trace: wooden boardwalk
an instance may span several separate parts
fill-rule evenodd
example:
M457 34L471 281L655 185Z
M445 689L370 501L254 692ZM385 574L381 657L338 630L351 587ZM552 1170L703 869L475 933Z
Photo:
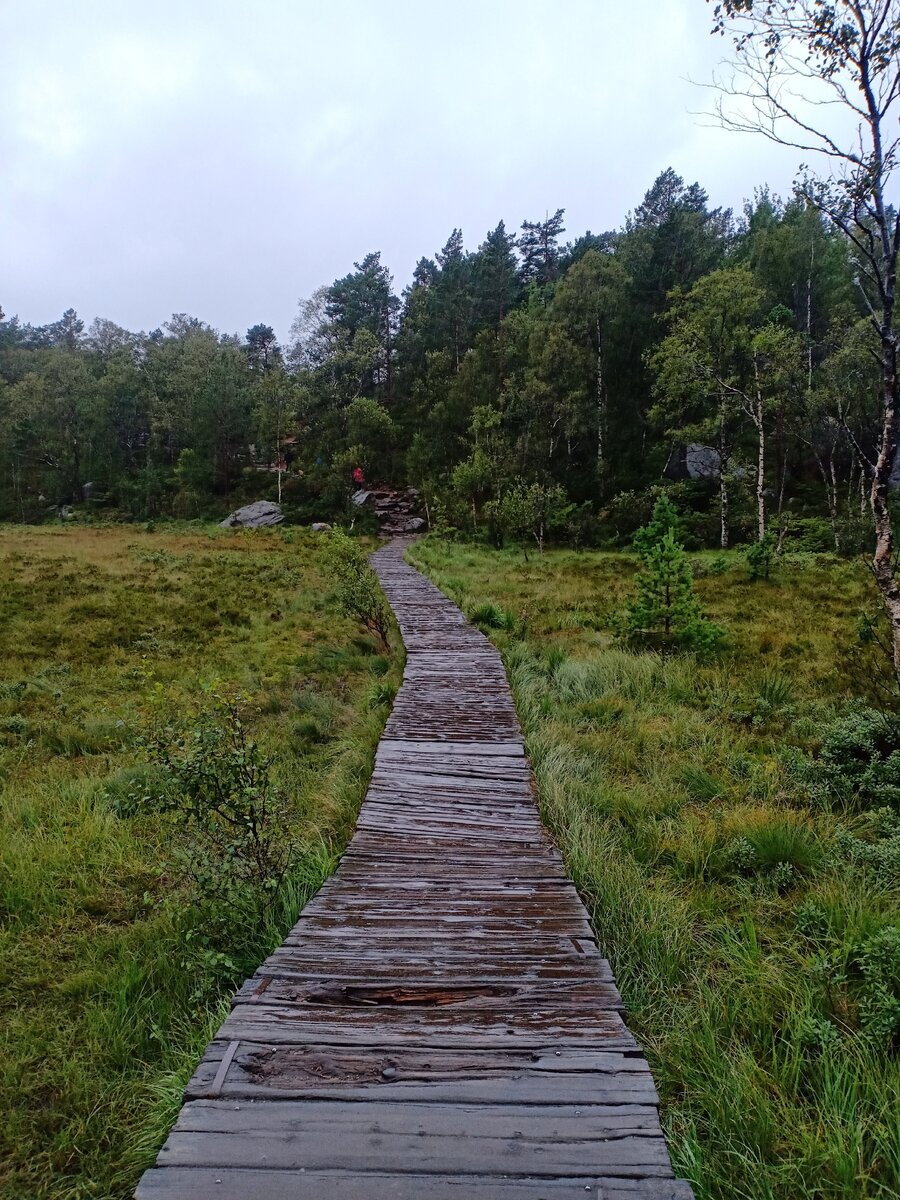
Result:
M674 1178L658 1120L657 1095L645 1060L622 1020L620 996L593 937L584 908L538 818L522 738L499 654L432 584L403 562L404 543L394 542L373 558L409 651L405 676L385 731L356 832L338 870L305 909L290 935L244 986L187 1088L184 1107L156 1163L138 1185L138 1200L417 1200L545 1200L590 1194L603 1200L690 1200L691 1188Z

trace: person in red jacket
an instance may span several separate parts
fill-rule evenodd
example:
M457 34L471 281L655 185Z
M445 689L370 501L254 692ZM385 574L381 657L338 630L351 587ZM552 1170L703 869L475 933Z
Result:
M352 475L352 479L357 488L360 488L364 486L364 477L361 468L358 466L354 468Z

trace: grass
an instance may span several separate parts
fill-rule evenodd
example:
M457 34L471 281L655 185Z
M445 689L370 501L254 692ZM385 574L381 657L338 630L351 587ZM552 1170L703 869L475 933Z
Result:
M809 783L809 764L829 723L851 701L859 674L852 671L855 616L870 599L864 567L823 556L797 556L779 567L771 580L751 583L739 557L728 554L726 571L706 571L700 557L697 586L706 612L730 634L726 650L710 660L624 651L611 639L608 621L629 590L636 560L626 554L550 552L525 564L518 553L428 539L412 548L409 556L490 633L504 656L535 771L543 817L557 839L624 995L630 1025L645 1047L662 1096L664 1120L676 1170L694 1183L699 1200L883 1200L900 1195L900 932L895 817L832 801Z
M379 654L374 642L333 608L320 568L320 541L306 532L277 530L234 532L200 528L2 528L0 532L0 1105L0 1195L6 1200L124 1200L153 1159L180 1102L180 1093L234 988L281 938L307 897L331 870L350 832L399 674L398 657ZM158 680L173 706L187 706L211 679L242 690L253 700L252 733L274 757L273 773L291 800L293 831L302 845L299 861L267 920L248 928L226 913L212 911L176 866L189 834L176 818L145 812L130 817L129 797L160 785L138 742L148 690Z

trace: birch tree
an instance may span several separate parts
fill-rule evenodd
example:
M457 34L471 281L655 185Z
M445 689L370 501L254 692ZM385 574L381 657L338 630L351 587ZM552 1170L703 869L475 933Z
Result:
M900 110L900 0L722 0L714 8L714 30L732 39L730 69L716 78L718 119L725 128L757 134L810 156L822 169L803 166L796 189L840 230L852 246L858 286L877 340L878 387L881 418L877 452L870 464L870 503L876 532L871 568L890 624L894 674L900 683L900 590L889 507L889 487L897 453L900 428L900 386L897 359L896 287L900 221L895 195L900 143L896 123Z

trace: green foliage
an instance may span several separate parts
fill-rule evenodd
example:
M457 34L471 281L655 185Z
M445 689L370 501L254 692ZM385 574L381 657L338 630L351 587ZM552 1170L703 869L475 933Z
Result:
M821 789L839 803L852 806L875 807L888 806L900 812L900 717L858 706L832 722L823 733L821 749L814 778Z
M147 336L98 320L87 330L72 310L43 328L0 318L0 519L54 520L64 504L91 518L209 518L261 497L283 500L287 521L368 521L349 510L350 472L361 464L369 482L410 482L419 489L428 526L536 546L564 538L574 547L626 544L662 487L679 501L677 540L691 549L717 544L722 521L732 540L745 540L769 497L778 496L780 526L792 515L784 545L854 553L870 546L873 531L854 446L876 445L879 417L875 335L859 294L847 242L801 201L780 202L763 189L738 223L670 168L662 171L620 229L560 245L564 211L522 223L519 240L500 222L470 251L457 228L433 257L422 257L401 297L377 250L302 302L283 355L270 324L259 321L238 339L181 312ZM719 456L725 472L679 482L682 448L696 441ZM749 463L765 448L764 474L752 513Z
M900 926L887 926L864 941L852 957L852 965L859 973L861 980L858 999L860 1024L863 1030L877 1045L895 1050L900 1048Z
M502 629L513 629L515 625L515 618L508 612L492 602L485 602L476 605L469 610L467 615L473 623L485 628Z
M724 630L705 617L695 594L689 561L683 548L675 539L674 531L670 528L662 538L643 552L644 568L635 575L636 598L625 610L623 624L627 639L646 642L666 648L688 649L706 652L714 650L724 638Z
M335 530L329 537L326 547L325 558L330 573L337 587L338 604L343 612L357 620L379 639L381 645L386 651L391 621L390 612L376 576L358 543L341 530Z
M768 579L775 556L777 544L776 538L773 532L769 529L762 538L749 544L745 551L745 555L749 569L749 576L751 580Z
M528 544L533 540L539 551L543 555L546 539L551 532L565 525L571 513L571 506L567 505L565 493L561 487L535 483L527 484L520 479L503 494L498 504L492 510L503 534L521 543L526 559Z
M633 547L646 559L651 551L671 532L676 542L683 544L684 536L681 518L674 504L666 493L662 493L656 500L649 522L635 531L633 539Z
M290 836L289 803L272 778L272 756L263 753L256 740L249 735L245 718L249 697L208 688L203 700L184 712L158 686L154 693L151 721L142 741L149 761L165 771L161 788L130 796L133 811L158 811L172 814L184 822L192 841L182 863L203 896L224 906L272 906L297 853Z

